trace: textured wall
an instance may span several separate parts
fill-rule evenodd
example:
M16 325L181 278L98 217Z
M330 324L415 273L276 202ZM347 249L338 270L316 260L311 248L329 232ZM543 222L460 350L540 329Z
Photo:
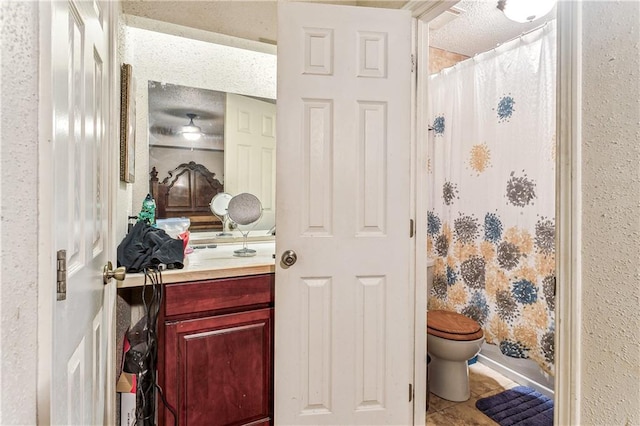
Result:
M429 74L434 74L439 72L443 69L453 66L459 62L469 58L468 56L463 55L451 52L441 49L433 47L429 47Z
M608 2L584 2L583 11L583 91L582 230L583 234L582 299L582 423L586 425L640 425L640 137L640 30L640 3L636 1Z
M0 4L1 61L0 132L0 188L1 218L0 245L0 424L36 424L37 308L37 241L38 219L37 181L38 159L38 2L6 2Z
M136 93L136 182L133 186L132 203L131 209L135 214L139 209L142 201L148 192L148 93L147 84L148 80L269 98L276 98L276 55L252 51L132 27L126 27L123 32L125 40L122 47L123 61L132 65L137 86Z
M196 28L207 31L211 31L257 41L261 38L275 40L277 35L276 17L277 8L275 1L238 1L234 2L222 1L211 1L207 2L197 1L164 1L162 7L158 7L155 2L143 1L124 1L123 6L123 12L129 15L134 15Z

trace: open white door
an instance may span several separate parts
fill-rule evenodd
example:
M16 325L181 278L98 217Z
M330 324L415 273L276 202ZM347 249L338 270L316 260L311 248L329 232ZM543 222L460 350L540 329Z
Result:
M275 348L275 424L354 425L413 424L410 385L413 379L413 287L410 282L410 134L411 24L409 11L283 2L278 5L278 54L277 241ZM287 268L279 259L287 249L297 253L297 262Z
M256 196L261 202L263 209L263 215L257 225L257 229L271 229L275 224L275 201L276 133L276 104L241 95L227 93L226 98L224 156L225 160L224 175L224 191L234 196L245 191Z
M50 30L50 34L43 34L43 103L50 95L52 104L41 108L46 135L41 157L41 192L43 213L52 222L41 230L42 248L51 263L52 274L46 277L48 293L43 295L40 325L46 329L39 334L44 337L38 356L48 358L50 363L40 361L39 424L96 425L115 421L110 416L113 407L105 406L105 400L113 401L114 388L107 395L107 374L108 350L113 348L108 344L115 281L108 286L103 285L102 270L111 255L115 255L115 247L109 236L113 192L108 179L118 178L110 171L110 156L116 143L110 99L113 53L109 39L113 35L112 6L110 2L69 0L41 6L43 31ZM63 250L66 254L66 261L55 259ZM56 268L59 282L66 278L66 292L63 283L56 284Z

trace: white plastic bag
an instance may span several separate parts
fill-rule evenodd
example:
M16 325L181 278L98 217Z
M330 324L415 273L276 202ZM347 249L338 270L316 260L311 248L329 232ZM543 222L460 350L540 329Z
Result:
M181 217L179 218L157 219L156 222L156 227L163 230L171 237L176 239L180 239L180 235L187 231L190 225L190 219L185 217Z

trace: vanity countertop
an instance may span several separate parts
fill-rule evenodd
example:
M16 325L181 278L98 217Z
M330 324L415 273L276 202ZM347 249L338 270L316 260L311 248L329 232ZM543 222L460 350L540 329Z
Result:
M220 244L213 248L199 248L185 256L184 269L162 270L162 280L164 284L171 283L243 276L270 273L275 272L275 261L273 256L275 252L275 242L250 242L248 247L257 251L256 255L251 257L242 257L234 256L234 250L241 248L242 244ZM141 273L127 274L125 281L117 281L117 288L139 287L144 284L145 276Z

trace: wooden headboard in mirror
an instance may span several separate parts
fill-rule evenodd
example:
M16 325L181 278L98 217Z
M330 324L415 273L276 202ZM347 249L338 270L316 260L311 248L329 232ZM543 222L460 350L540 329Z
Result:
M224 189L222 184L215 177L215 173L209 171L205 166L192 161L181 164L174 169L168 172L168 176L161 181L158 177L158 172L154 166L150 174L150 190L153 197L156 201L156 217L160 219L179 217L188 217L191 222L190 230L210 231L223 229L221 221L211 213L209 205L213 197Z

